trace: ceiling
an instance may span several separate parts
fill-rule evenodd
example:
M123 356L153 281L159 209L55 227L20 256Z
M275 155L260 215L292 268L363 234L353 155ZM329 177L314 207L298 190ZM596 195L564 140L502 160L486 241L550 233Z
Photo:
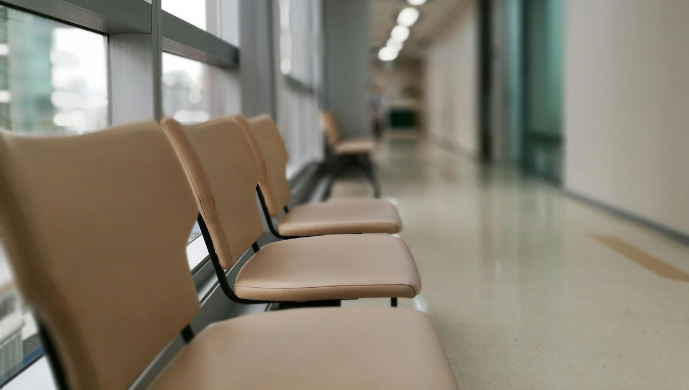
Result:
M417 22L410 28L411 33L399 55L419 55L441 29L456 17L464 0L429 0L424 4L417 7L421 13ZM396 24L396 19L400 10L408 6L407 0L371 0L372 7L370 44L371 50L376 52L385 45L390 36L390 32Z

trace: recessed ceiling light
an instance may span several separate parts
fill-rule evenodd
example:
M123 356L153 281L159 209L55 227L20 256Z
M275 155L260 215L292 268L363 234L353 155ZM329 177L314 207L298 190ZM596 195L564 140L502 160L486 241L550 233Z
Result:
M400 42L404 42L408 38L410 33L409 28L405 26L397 25L392 29L391 34L391 38L395 40Z
M397 58L398 54L399 53L395 50L391 48L386 46L381 49L380 50L378 54L379 59L382 61L391 61Z
M426 0L407 0L408 3L413 6L418 6L422 5L426 3Z
M392 38L388 40L386 46L391 48L397 51L401 50L403 46L403 43Z
M406 27L412 26L416 22L419 17L419 12L417 8L412 7L408 7L401 10L397 18L397 23Z

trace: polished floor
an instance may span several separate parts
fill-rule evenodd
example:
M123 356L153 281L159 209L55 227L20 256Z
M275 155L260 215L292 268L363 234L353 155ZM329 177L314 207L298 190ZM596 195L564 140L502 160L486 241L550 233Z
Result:
M403 215L404 229L402 235L416 258L424 286L417 299L401 299L399 305L424 311L430 314L450 358L461 389L689 389L689 281L689 247L646 228L566 196L557 189L523 176L508 167L483 167L469 158L414 140L391 141L377 157L384 197L395 198ZM342 182L334 190L334 196L368 195L369 189L358 183ZM388 300L357 300L344 305L388 305Z

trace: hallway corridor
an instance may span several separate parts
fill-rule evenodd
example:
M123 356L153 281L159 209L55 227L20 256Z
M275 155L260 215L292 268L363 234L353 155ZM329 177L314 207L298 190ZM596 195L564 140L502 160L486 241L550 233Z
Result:
M403 218L404 228L402 235L416 258L424 287L417 299L401 299L399 305L425 311L431 316L450 359L461 389L689 389L689 262L689 247L639 225L583 203L543 183L527 178L510 168L482 166L470 159L421 142L394 140L378 155L378 168L383 186L383 196L396 199ZM387 305L387 300L347 301L345 305ZM335 188L334 197L353 190L351 186L341 185Z

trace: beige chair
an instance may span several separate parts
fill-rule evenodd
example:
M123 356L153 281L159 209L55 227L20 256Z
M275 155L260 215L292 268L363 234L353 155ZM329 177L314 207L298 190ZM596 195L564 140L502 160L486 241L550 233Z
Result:
M257 242L264 232L255 196L260 176L260 170L249 140L251 129L241 114L194 125L182 125L170 118L163 119L162 123L186 169L200 204L199 224L223 290L232 301L243 303L272 302L303 302L320 301L324 304L339 305L340 300L346 299L390 297L395 307L397 297L412 298L420 292L421 282L413 257L402 240L388 234L348 234L299 238L271 243L259 248ZM240 270L232 287L225 276L225 270L231 269L249 247L253 247L255 254Z
M269 115L261 115L248 120L252 130L249 135L252 147L260 168L259 185L259 196L266 220L271 231L276 237L283 238L337 234L372 233L399 233L402 225L396 209L389 201L375 199L345 199L299 206L289 209L287 206L292 196L286 176L286 167L288 156L284 142L274 122ZM283 209L286 213L275 228L272 218L276 217Z
M381 308L305 309L257 314L213 324L195 336L188 324L199 313L199 303L185 256L185 242L198 212L195 198L183 169L166 135L154 121L147 121L79 136L39 138L0 132L0 221L11 263L19 288L39 319L48 357L60 388L78 390L127 389L156 356L182 330L187 345L153 382L150 389L354 389L457 389L447 357L427 315L410 310Z
M375 174L373 164L370 158L370 154L374 152L377 147L376 141L370 138L359 138L345 139L341 135L337 119L334 114L327 112L322 112L320 116L321 127L325 133L327 143L331 152L336 158L335 165L335 169L327 186L323 198L325 199L330 197L333 183L347 166L359 167L372 185L376 199L380 197L380 184Z

